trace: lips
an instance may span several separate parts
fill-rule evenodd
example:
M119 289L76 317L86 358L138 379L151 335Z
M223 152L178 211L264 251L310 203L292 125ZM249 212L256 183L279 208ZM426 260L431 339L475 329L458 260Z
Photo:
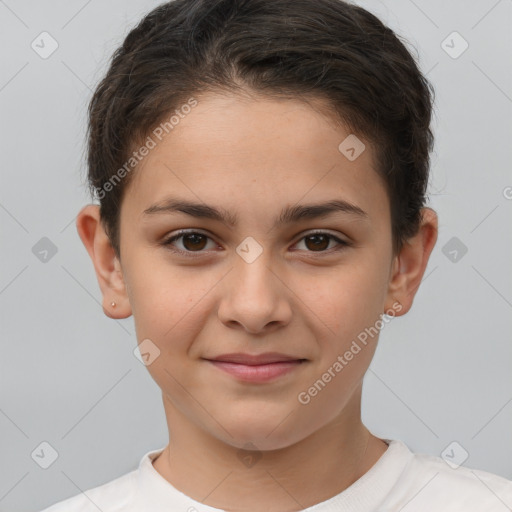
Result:
M292 372L301 366L306 359L299 358L274 352L255 355L239 353L226 354L218 356L214 359L207 359L212 365L223 372L228 374L240 381L255 383L262 383L272 381Z
M301 361L305 359L274 352L269 352L256 355L241 353L224 354L208 360L221 362L241 364L251 366L252 366L284 362Z

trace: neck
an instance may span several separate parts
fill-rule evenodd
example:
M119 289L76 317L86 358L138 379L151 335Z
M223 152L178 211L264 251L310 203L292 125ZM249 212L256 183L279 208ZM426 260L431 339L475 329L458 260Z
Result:
M164 405L168 421L170 442L164 450L153 462L155 469L178 490L195 500L215 508L245 512L298 511L326 500L342 492L367 472L387 449L387 444L370 433L360 420L360 401L356 400L345 407L340 415L305 439L286 447L262 452L247 450L225 443L189 421L164 395Z

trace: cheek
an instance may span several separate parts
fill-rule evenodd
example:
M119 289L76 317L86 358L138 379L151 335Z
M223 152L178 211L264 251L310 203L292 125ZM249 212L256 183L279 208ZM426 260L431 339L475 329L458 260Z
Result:
M149 338L157 344L162 351L170 347L177 351L180 346L185 347L190 339L201 329L204 318L208 295L220 279L211 273L194 274L193 267L183 268L152 264L150 270L144 268L139 271L136 267L131 274L130 287L130 302L132 306L138 340Z
M188 355L194 341L199 338L204 325L207 305L208 292L218 279L211 282L196 278L191 278L189 273L179 270L153 266L151 272L144 271L131 281L131 299L137 339L138 343L148 343L143 340L150 340L152 349L158 355L146 368L159 387L174 397L178 397L185 402L187 397L183 390L184 380L182 376L188 374L193 361Z
M303 300L315 314L327 335L332 338L336 335L339 340L348 341L351 336L356 336L360 330L375 323L382 308L384 290L382 276L372 267L363 261L356 264L348 265L337 269L320 279L315 280L315 286L308 286L305 290Z

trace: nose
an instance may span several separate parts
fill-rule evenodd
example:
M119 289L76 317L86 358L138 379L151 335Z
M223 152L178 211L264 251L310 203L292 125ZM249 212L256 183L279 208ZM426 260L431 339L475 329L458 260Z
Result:
M293 293L286 284L286 276L276 266L272 267L271 262L265 255L264 251L256 260L249 263L242 258L235 258L234 266L224 280L218 312L219 319L229 327L242 329L252 334L264 334L284 326L290 322L292 314L291 302Z

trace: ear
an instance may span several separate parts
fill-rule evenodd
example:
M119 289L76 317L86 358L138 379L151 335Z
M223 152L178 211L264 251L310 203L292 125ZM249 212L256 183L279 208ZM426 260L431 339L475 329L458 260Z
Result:
M78 214L76 224L79 235L92 260L103 297L102 307L104 312L108 317L116 319L127 318L132 314L120 263L110 242L101 222L99 206L91 204L84 207ZM115 307L111 305L115 301Z
M405 242L399 254L394 259L392 267L386 300L385 311L397 311L396 316L404 315L410 310L415 295L420 285L431 253L437 240L438 230L438 220L436 212L430 208L423 208L421 225L417 234ZM396 301L402 305L401 309L396 309Z

